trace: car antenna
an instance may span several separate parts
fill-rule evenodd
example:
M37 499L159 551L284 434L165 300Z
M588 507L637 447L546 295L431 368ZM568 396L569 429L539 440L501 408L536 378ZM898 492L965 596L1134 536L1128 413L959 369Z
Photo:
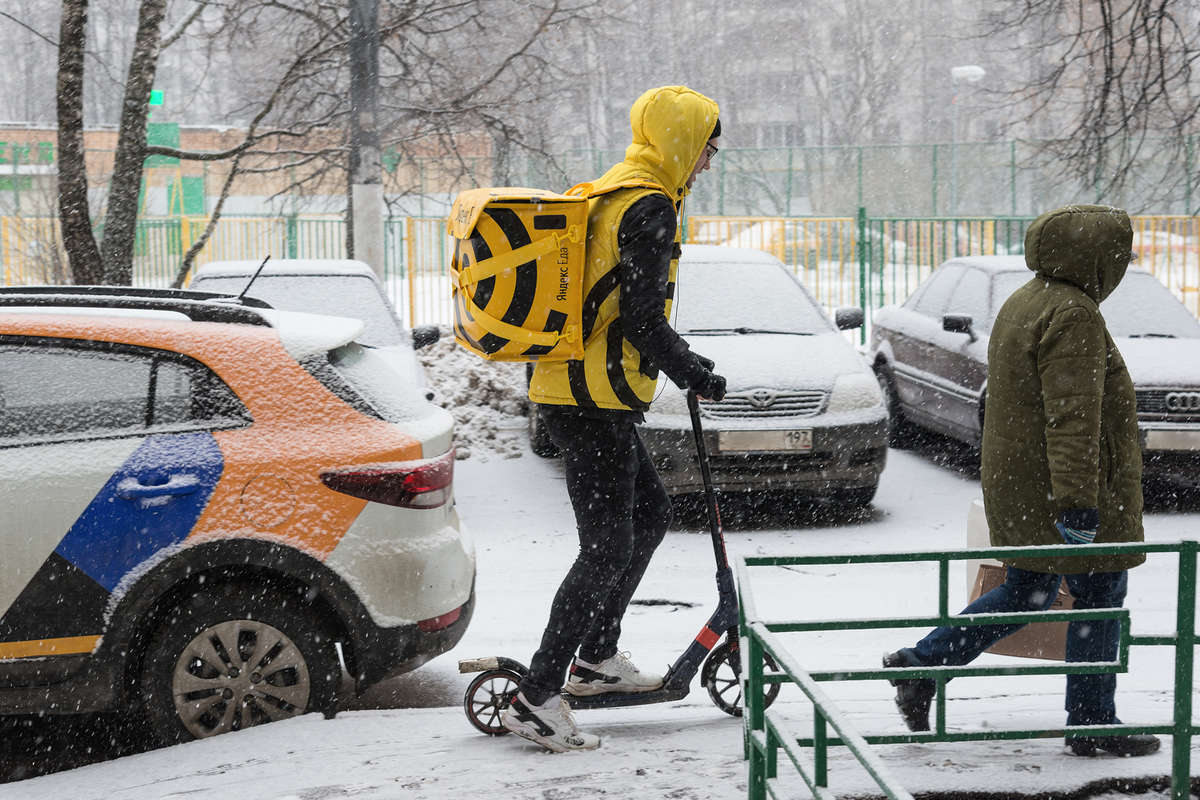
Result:
M241 292L236 298L236 302L241 302L246 293L262 271L271 257L268 253L260 265L257 269Z

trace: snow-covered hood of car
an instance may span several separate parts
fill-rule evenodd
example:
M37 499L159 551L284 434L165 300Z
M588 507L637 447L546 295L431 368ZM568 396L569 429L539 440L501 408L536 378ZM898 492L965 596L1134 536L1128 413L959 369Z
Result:
M729 392L765 387L781 390L817 389L830 390L838 375L868 371L865 360L839 332L814 335L744 334L684 336L694 351L712 360L716 363L715 371L726 378Z
M1200 339L1138 338L1116 338L1115 342L1122 355L1134 384L1138 387L1161 386L1200 386Z

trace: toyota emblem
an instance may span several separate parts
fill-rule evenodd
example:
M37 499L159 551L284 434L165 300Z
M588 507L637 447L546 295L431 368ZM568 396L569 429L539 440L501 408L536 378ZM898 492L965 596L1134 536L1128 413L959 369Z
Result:
M776 395L773 391L766 389L756 389L751 392L749 396L749 401L752 407L759 409L763 409L768 407L774 403Z
M1200 392L1171 392L1166 394L1165 399L1166 409L1170 412L1200 412Z

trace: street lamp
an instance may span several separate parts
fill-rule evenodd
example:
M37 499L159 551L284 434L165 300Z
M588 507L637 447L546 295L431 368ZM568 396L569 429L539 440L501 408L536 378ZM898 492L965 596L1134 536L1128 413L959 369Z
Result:
M976 65L963 65L950 68L952 84L952 121L951 156L950 212L952 216L957 214L957 161L956 144L958 136L958 118L959 114L958 91L957 87L959 82L977 83L985 77L986 71L983 67Z

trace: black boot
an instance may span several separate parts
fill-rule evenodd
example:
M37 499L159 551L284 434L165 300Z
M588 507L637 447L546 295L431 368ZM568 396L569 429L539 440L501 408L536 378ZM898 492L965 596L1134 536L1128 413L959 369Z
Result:
M931 679L889 679L889 683L897 688L895 702L909 731L918 732L930 730L929 713L932 700L936 693L936 683ZM883 656L882 665L887 668L923 666L902 650Z
M1129 734L1103 737L1083 736L1067 736L1065 742L1068 751L1074 756L1093 757L1106 753L1123 757L1131 757L1148 755L1158 751L1162 743L1156 736L1148 734Z

